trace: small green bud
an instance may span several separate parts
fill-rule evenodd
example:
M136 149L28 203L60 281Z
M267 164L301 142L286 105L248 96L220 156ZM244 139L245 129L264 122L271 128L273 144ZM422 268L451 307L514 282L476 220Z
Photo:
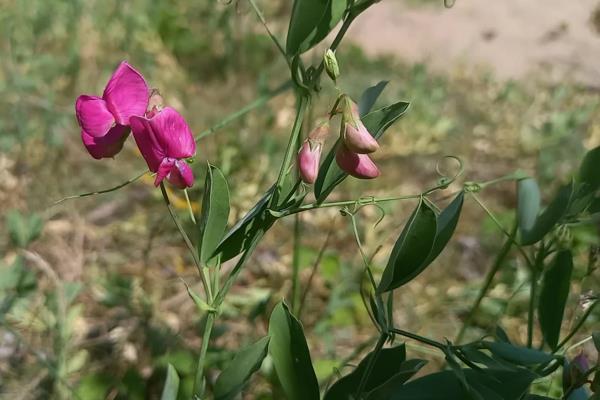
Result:
M340 74L339 66L334 52L329 48L325 53L324 58L324 63L326 71L330 78L335 82L339 78Z

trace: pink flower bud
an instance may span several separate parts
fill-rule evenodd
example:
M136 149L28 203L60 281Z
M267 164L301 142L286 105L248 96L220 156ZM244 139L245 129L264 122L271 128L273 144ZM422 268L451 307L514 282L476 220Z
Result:
M183 117L171 107L166 107L162 110L158 110L149 118L135 116L131 117L131 127L135 140L142 155L146 161L150 170L156 173L155 186L159 185L165 178L176 187L180 188L191 187L194 181L192 170L185 160L194 156L196 151L196 145L192 132Z
M306 139L301 148L298 154L298 164L300 177L304 183L313 184L316 180L318 173L321 151L322 147L320 143L313 143L310 139Z
M123 144L129 133L129 119L135 115L144 115L148 102L149 91L143 76L126 62L122 61L119 65L107 83L102 97L87 95L78 96L75 107L77 120L82 130L81 134L84 145L94 158L112 157L121 150Z
M374 152L379 149L379 145L373 136L368 131L360 119L358 107L349 97L345 96L343 100L343 116L342 121L344 128L343 139L347 147L355 153L366 154Z
M372 179L377 177L380 175L380 171L370 158L369 155L356 153L347 148L343 142L340 142L336 151L336 162L341 169L352 176L361 179Z

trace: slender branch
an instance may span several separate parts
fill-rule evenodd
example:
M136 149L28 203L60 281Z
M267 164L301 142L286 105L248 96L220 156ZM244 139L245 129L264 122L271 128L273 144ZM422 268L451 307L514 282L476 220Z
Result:
M479 198L474 192L469 192L473 198L478 204L488 215L504 235L509 238L512 242L517 248L524 258L529 267L533 269L534 265L530 258L519 243L510 234L504 227L493 213L487 207Z
M296 214L294 220L293 243L293 251L292 274L292 297L291 304L294 315L297 315L300 308L300 286L299 277L300 263L301 241L301 225L300 214Z
M204 380L204 369L206 361L206 356L215 319L215 312L209 312L206 319L202 340L201 351L199 356L193 388L193 400L202 400L204 397L204 391L205 387Z
M507 238L500 251L496 257L492 266L485 278L484 284L481 288L476 299L471 308L455 340L455 343L460 343L463 338L483 300L491 288L494 278L504 263L509 253L512 246L513 241L510 237ZM511 232L511 237L516 234L517 225L515 224Z
M202 267L195 248L191 242L187 234L183 228L177 217L169 199L168 194L165 187L163 182L161 182L160 187L163 198L172 219L180 233L192 257L200 275L204 290L208 300L209 305L211 303L213 298L211 289L209 283L206 278L203 272L203 267Z
M586 321L592 312L595 307L600 303L600 299L595 299L589 306L576 325L568 335L559 343L555 352L559 350L567 344L572 337L576 334Z
M312 285L312 282L319 266L326 250L333 232L333 226L329 231L323 244L320 249L316 259L312 266L311 273L308 280L305 288L302 294L300 303L297 314L297 318L301 321L301 316L306 299Z
M60 199L52 203L51 207L58 205L68 200L96 195L103 194L115 191L124 187L140 179L145 175L149 173L147 169L146 171L142 172L137 175L118 185L110 188L89 192L68 196Z
M441 350L445 353L447 346L444 344L428 338L406 331L396 328L391 328L390 332L406 337L430 346L437 348Z
M271 39L276 46L288 65L289 67L290 63L285 51L282 45L275 35L271 31L267 24L263 14L256 4L254 0L248 0L254 10L255 13L264 27Z
M187 189L184 189L184 193L186 201L190 216L191 221L195 224L197 223L195 218L194 213L190 199L188 193Z

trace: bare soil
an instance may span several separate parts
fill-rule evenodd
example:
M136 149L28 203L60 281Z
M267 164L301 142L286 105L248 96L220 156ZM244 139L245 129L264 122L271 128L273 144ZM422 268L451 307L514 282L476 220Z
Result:
M360 21L351 28L350 37L371 55L392 54L411 62L425 62L433 69L439 71L457 68L490 68L500 79L523 78L544 72L543 76L556 80L572 80L592 86L600 86L600 37L598 33L600 18L600 0L458 0L452 9L444 8L441 0L437 3L427 1L422 5L415 5L416 0L384 0L364 13Z

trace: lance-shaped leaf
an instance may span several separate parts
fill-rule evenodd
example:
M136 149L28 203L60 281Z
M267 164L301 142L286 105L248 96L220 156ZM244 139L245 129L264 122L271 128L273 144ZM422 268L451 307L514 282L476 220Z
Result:
M229 191L225 177L217 167L209 164L206 175L205 184L205 189L199 223L200 236L198 248L199 257L203 264L209 261L222 238L225 232L230 209Z
M405 344L391 348L382 349L379 354L372 367L371 372L364 386L364 394L366 399L371 400L381 400L386 399L399 387L418 372L426 363L426 361L417 359L406 360L406 355ZM370 359L374 356L373 351L367 355L351 373L341 378L331 386L325 395L324 400L349 400L354 399L360 382L367 368Z
M464 201L464 192L461 191L455 198L436 218L436 232L433 246L426 260L417 268L402 279L398 281L398 285L404 285L416 277L428 267L439 255L448 243L454 232L458 222Z
M581 185L583 191L582 194L585 194L594 192L600 188L600 175L598 172L598 167L600 164L600 146L599 146L587 152L580 166L577 182Z
M518 191L517 189L518 201L517 210L519 229L521 233L531 230L534 226L538 214L540 209L541 201L539 188L537 182L532 178L526 178L518 181Z
M174 367L169 363L167 369L167 375L166 379L165 384L162 391L161 400L176 400L178 395L180 379Z
M319 172L314 188L318 203L324 201L337 185L339 185L348 175L339 168L335 161L335 150L338 144L336 143L327 155L320 167ZM402 102L398 102L389 106L368 113L362 120L365 126L372 136L378 139L382 136L387 129L405 113L410 103Z
M291 400L319 400L319 385L312 364L310 354L301 323L291 314L286 304L281 302L274 309L269 320L269 335L271 339L269 346L269 352L272 358L274 367L287 398Z
M559 220L564 216L568 209L573 192L573 184L571 183L560 188L558 192L552 201L541 214L537 216L533 226L529 229L521 229L521 243L524 245L531 245L536 243L544 237L549 232L550 232Z
M214 397L218 400L229 400L234 399L236 395L240 393L250 378L260 367L268 351L269 337L264 337L255 343L241 350L236 355L219 376L214 387Z
M361 118L368 114L371 110L379 97L389 82L390 81L380 81L375 85L368 88L363 92L358 102L359 114Z
M275 186L272 186L266 193L243 218L234 225L223 238L214 252L212 257L220 254L222 263L236 256L248 248L253 241L260 235L270 228L275 221L275 217L266 212L267 209L274 192Z
M388 400L465 400L474 397L486 400L513 400L521 398L528 390L531 384L537 376L528 370L519 368L514 370L506 370L484 369L480 371L464 369L463 374L473 392L470 394L453 371L445 371L431 374L407 383L398 389Z
M293 5L291 17L286 40L286 53L290 56L295 56L308 50L317 44L326 37L342 18L347 7L347 0L295 0Z
M421 198L417 207L412 214L398 239L395 244L377 289L378 293L382 293L396 288L407 282L407 278L414 275L427 259L432 250L435 241L437 225L435 213L427 203Z
M495 356L502 360L507 361L516 365L524 366L528 367L546 363L555 358L552 354L545 353L545 352L529 348L517 346L503 342L481 341L482 347L487 349Z
M570 250L561 250L555 257L552 264L544 273L538 308L538 314L542 332L545 340L552 349L556 350L559 339L564 313L566 302L568 298L573 264L572 255Z

